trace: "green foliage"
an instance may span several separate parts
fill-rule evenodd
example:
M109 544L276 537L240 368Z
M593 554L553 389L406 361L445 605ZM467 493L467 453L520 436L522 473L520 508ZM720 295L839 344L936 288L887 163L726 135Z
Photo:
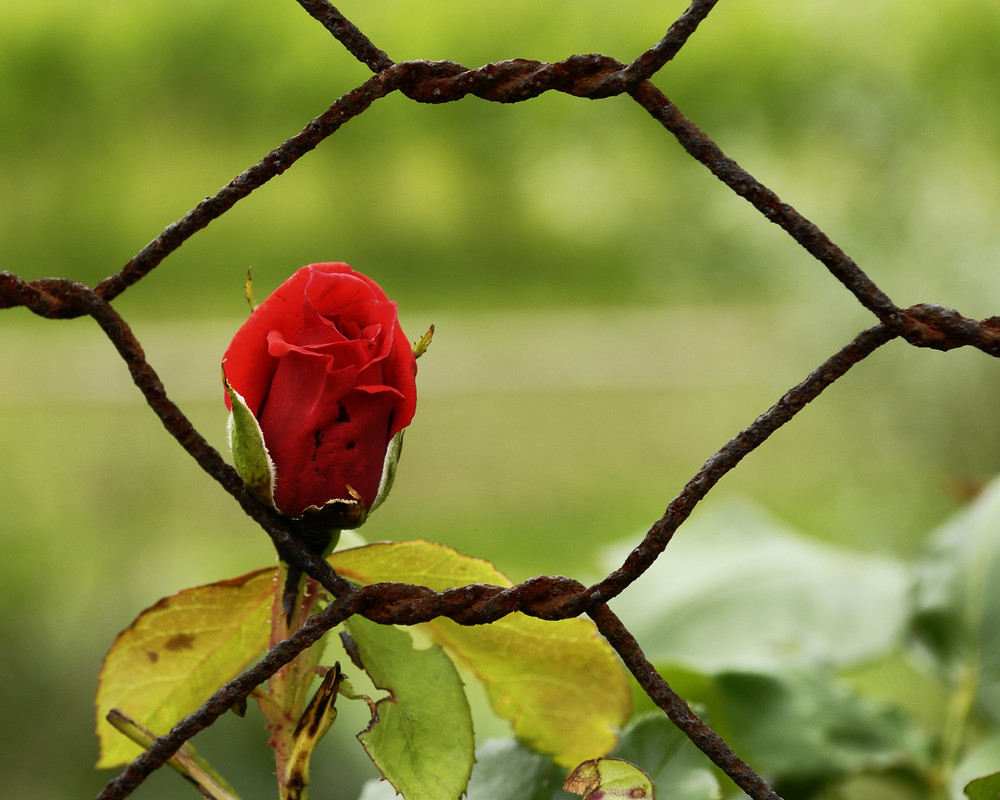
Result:
M719 783L715 774L706 761L686 737L659 713L639 715L622 730L619 743L612 755L614 759L633 765L647 775L660 790L660 796L676 800L713 800L720 796ZM489 739L476 749L476 764L467 792L468 800L569 800L574 796L562 788L567 776L566 769L558 766L548 757L532 751L514 739ZM386 784L373 782L367 785L358 800L392 800L393 794Z
M999 624L996 570L1000 561L1000 480L987 487L973 504L932 536L925 555L913 565L810 543L748 505L725 504L695 515L660 560L634 588L641 590L616 601L620 613L676 690L703 710L712 726L788 798L812 797L865 775L908 774L918 796L962 798L962 785L1000 765L994 681L1000 671ZM884 690L874 699L846 678L874 660L896 659L927 668L936 685L924 698ZM943 694L948 711L940 726L924 727L916 714L936 692ZM992 784L990 778L969 785L977 797Z
M966 786L965 791L966 795L972 800L995 800L1000 794L1000 771L992 774L979 778L971 782Z
M789 530L751 504L733 501L699 514L679 532L658 564L612 605L644 646L647 656L658 661L677 661L709 671L722 668L783 669L795 664L848 665L877 655L900 640L905 630L909 578L906 566L899 561L820 544ZM604 564L610 569L620 563L627 550L611 550Z
M949 784L955 798L967 782L970 798L992 791L998 748L995 676L1000 673L994 573L1000 562L1000 480L931 538L927 554L914 566L806 542L748 505L729 505L695 516L652 571L615 602L621 615L680 694L701 709L722 736L788 798L805 798L863 775L904 773L931 792ZM388 696L378 702L378 720L359 737L385 778L407 798L449 798L462 791L474 761L471 721L456 663L482 682L497 714L510 720L522 746L491 744L483 753L487 776L470 785L470 797L488 800L530 779L529 795L548 798L558 771L584 762L570 785L579 793L618 785L605 771L617 763L590 760L610 752L628 709L619 666L590 624L579 619L550 623L516 614L490 625L466 627L442 619L420 626L434 644L418 650L407 633L353 618L348 624L350 656ZM140 726L161 734L261 652L267 641L268 600L274 597L274 571L262 570L234 580L183 591L146 610L115 642L106 660L97 701L103 765L122 763L136 751L103 721L110 708L119 708ZM469 583L512 584L490 564L426 542L376 544L340 551L329 557L340 573L358 582L397 581L444 589ZM716 797L715 776L688 741L658 714L639 716L624 730L614 755L683 797ZM941 730L926 730L908 711L905 698L869 698L837 672L892 655L916 658L935 674L950 709Z
M1000 794L1000 773L997 769L1000 764L1000 735L995 734L974 747L961 761L952 778L950 789L953 797L959 797L962 792L973 800L995 800Z
M989 715L993 722L1000 722L1000 534L1000 483L993 483L968 511L940 529L931 540L926 554L919 564L915 604L914 632L947 682L968 686L970 703Z
M463 793L474 763L474 745L472 721L461 681L450 660L438 646L417 651L407 632L354 617L346 625L352 641L348 649L358 657L357 667L364 668L377 688L390 692L389 696L377 702L378 719L357 736L386 780L408 800L443 800Z
M720 796L720 787L716 773L701 753L694 746L661 712L638 714L622 732L620 742L613 755L639 767L651 778L654 786L660 787L660 796L675 800L709 800Z
M504 800L508 798L523 798L527 800L548 800L553 797L569 797L560 789L566 771L554 764L551 759L528 749L513 739L491 739L478 746L476 753L476 766L468 790L468 800ZM361 800L376 800L369 797L367 788Z
M821 669L763 672L723 672L705 677L705 687L685 694L686 699L708 708L710 721L739 754L763 774L775 777L782 792L813 790L854 775L885 770L923 768L928 762L928 750L924 736L900 710L864 697ZM674 685L683 692L683 679ZM664 672L672 674L668 664Z

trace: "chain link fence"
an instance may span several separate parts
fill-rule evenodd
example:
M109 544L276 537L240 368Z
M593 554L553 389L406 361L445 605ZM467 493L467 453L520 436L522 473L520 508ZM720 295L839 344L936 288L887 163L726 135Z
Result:
M127 796L194 734L205 728L298 653L349 616L358 613L381 623L410 625L443 616L467 625L488 623L516 611L549 620L589 615L644 690L680 730L752 798L776 798L776 793L695 714L648 661L640 645L607 605L655 562L677 530L721 478L857 364L888 343L900 338L914 347L945 351L965 347L1000 357L1000 317L972 320L954 309L927 302L900 308L851 258L818 227L731 158L650 81L679 52L716 5L716 0L695 0L657 43L628 64L601 54L575 55L553 64L513 58L472 69L450 61L394 61L326 0L297 0L302 7L373 74L290 138L168 227L117 272L92 286L57 278L26 280L11 272L0 272L0 308L22 307L51 320L91 316L127 364L134 382L167 430L209 476L213 477L271 537L280 555L320 582L335 599L328 607L246 673L232 681L112 780L99 796L108 800ZM562 577L536 577L509 589L475 586L438 593L421 587L392 584L357 588L335 574L328 564L302 548L287 520L259 504L223 457L200 434L168 394L128 324L109 304L155 269L181 245L264 184L294 166L297 161L381 99L397 92L417 103L448 104L470 95L498 103L521 103L549 91L595 100L627 95L717 179L753 206L767 222L779 226L871 314L873 321L707 459L619 567L591 587Z

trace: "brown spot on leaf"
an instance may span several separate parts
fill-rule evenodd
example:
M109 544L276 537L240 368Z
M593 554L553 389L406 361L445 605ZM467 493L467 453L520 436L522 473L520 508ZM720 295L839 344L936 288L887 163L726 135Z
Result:
M147 651L146 653L147 657L151 663L155 664L159 658L159 654L154 651Z
M169 639L164 645L167 650L172 651L177 651L191 649L194 643L195 637L189 634L176 634Z

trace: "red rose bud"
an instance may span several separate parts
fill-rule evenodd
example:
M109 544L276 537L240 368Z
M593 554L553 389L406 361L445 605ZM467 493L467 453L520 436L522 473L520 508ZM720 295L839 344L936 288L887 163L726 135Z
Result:
M380 503L391 486L404 428L410 423L416 408L415 360L411 345L400 327L396 307L374 281L342 263L320 263L301 268L256 309L234 337L222 360L227 406L231 409L230 438L237 470L261 500L293 518L320 511L329 528L356 527Z

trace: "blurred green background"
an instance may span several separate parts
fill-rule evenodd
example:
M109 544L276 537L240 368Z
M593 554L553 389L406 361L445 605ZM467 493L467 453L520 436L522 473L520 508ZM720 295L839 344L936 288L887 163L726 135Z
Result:
M226 447L218 359L246 312L242 283L251 266L260 299L303 263L340 259L375 277L396 301L411 339L436 324L435 342L420 363L421 400L392 500L365 526L368 539L428 538L492 560L515 580L543 572L595 578L600 547L641 535L707 457L872 320L824 269L684 153L674 140L627 97L595 102L551 94L511 107L469 99L438 107L389 96L198 235L117 301L171 394L215 446ZM722 3L656 83L736 160L818 224L900 305L935 301L977 318L1000 313L1000 8L994 0L956 0L945 9L897 0ZM162 430L96 325L88 320L46 321L17 308L0 314L0 597L1 773L11 798L89 797L113 774L93 772L92 701L101 657L118 631L160 596L272 563L270 542ZM291 135L370 74L293 2L25 3L0 0L0 267L30 278L59 275L92 284L116 270L158 232ZM927 532L1000 466L997 364L979 352L919 352L895 342L853 371L721 484L717 496L746 495L818 539L910 558ZM472 66L513 56L555 61L575 52L602 52L628 62L660 37L686 3L529 2L412 3L386 0L339 7L393 58L453 59ZM207 736L222 762L266 738L258 723L231 719ZM270 767L257 750L228 773L249 798L271 796ZM317 777L316 797L352 797L353 768L332 767ZM173 775L157 775L136 797L171 797L183 792Z

